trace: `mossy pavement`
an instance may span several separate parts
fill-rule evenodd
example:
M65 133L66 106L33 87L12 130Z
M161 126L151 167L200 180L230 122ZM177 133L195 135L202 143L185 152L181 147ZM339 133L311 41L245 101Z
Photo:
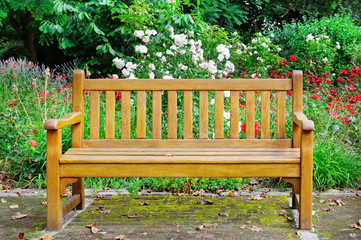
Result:
M167 194L148 194L146 195L130 195L110 196L96 199L89 207L74 218L68 225L53 236L56 239L112 239L116 236L125 235L127 239L298 239L302 236L296 234L297 230L295 222L287 220L285 216L278 214L285 210L293 218L289 205L289 196L285 195L276 196L272 195L260 200L252 200L247 196L212 196L208 195L202 196L174 196ZM341 196L325 195L320 196L316 194L314 198L314 230L317 234L319 239L361 239L361 231L348 226L361 218L361 198L356 194L345 195ZM46 199L40 196L36 197L6 197L1 197L0 208L0 239L16 239L19 233L24 232L26 238L35 239L48 234L42 230L46 227L46 207L43 203ZM346 206L329 206L330 199L340 199ZM95 223L97 224L98 233L94 234L86 226ZM28 215L20 220L10 220L18 212ZM205 226L200 230L196 230L196 226ZM20 208L9 208L17 204ZM330 211L324 211L323 208L330 208Z

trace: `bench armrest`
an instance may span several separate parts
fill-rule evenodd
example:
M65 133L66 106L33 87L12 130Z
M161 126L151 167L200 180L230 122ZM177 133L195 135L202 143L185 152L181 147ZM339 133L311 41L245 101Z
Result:
M44 125L44 128L47 130L57 130L63 128L63 127L75 124L81 122L82 113L80 112L72 112L72 113L65 115L63 118L59 119L51 119L46 121Z
M302 112L293 112L293 122L303 130L313 131L314 129L314 122L312 120L308 120L304 113Z

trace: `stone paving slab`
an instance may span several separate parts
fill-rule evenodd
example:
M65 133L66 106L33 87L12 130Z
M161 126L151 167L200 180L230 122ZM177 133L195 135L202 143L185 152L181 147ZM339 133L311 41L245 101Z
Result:
M314 232L305 232L302 236L296 235L297 230L295 222L289 222L283 217L278 214L288 206L289 196L282 193L271 195L266 199L250 201L248 196L243 195L234 197L205 195L201 196L174 196L167 194L125 195L120 195L117 191L114 196L103 190L100 195L105 198L100 200L94 200L95 197L86 199L88 203L94 201L87 209L74 218L71 218L80 211L72 211L68 217L70 223L57 233L43 231L46 225L46 206L41 203L45 201L44 195L35 198L22 195L21 197L0 197L7 202L0 202L0 240L17 239L18 233L23 232L27 238L36 239L49 233L56 239L112 239L117 235L124 235L129 239L300 239L308 240L319 239L361 239L361 231L348 226L361 218L361 199L357 194L315 194L313 210L316 212L313 218ZM107 233L103 234L99 233L93 235L86 225L97 222L97 227ZM329 206L331 199L340 200L346 205L342 206ZM18 212L28 215L24 218L15 221L10 218ZM259 232L253 232L248 229L255 225L263 229ZM201 205L196 202L207 200L212 201L213 205ZM195 230L196 226L204 224L208 226L200 231ZM9 208L13 205L19 205L19 208ZM324 211L323 208L330 208L330 211Z

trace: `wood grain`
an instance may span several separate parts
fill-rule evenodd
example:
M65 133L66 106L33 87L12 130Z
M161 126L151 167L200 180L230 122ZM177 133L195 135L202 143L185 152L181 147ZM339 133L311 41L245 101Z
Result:
M162 108L162 95L161 91L153 91L152 94L152 138L155 139L161 139L162 137L162 128L161 124L162 124L161 120Z
M278 91L276 92L277 110L277 138L280 139L285 139L286 137L286 93L285 91Z
M218 139L223 139L224 137L224 96L223 91L215 91L215 130L214 128L215 138Z
M255 95L254 91L246 91L246 138L249 139L254 139L255 137Z
M192 139L193 137L193 92L191 91L184 91L184 100L183 105L184 109L183 120L183 131L184 139Z
M208 139L208 104L209 106L208 99L208 91L200 91L199 94L199 138L202 139Z
M74 70L73 73L73 77L72 98L72 112L80 112L82 113L81 117L80 122L73 125L72 124L71 139L71 146L74 147L81 147L81 140L83 139L84 133L84 97L83 86L84 82L85 74L83 70Z
M168 139L177 139L177 91L168 91Z
M270 91L262 91L261 94L261 139L269 139L270 137Z
M130 139L130 130L131 128L130 123L131 111L130 113L131 107L131 92L129 91L122 91L121 112L121 138L124 139Z
M240 132L239 125L239 118L240 114L239 107L239 91L231 91L230 94L230 138L233 139L239 139L239 130Z
M105 139L114 139L115 135L115 92L113 91L106 91L106 100L105 105L106 103L105 114Z
M98 91L91 91L90 96L91 97L90 102L90 139L99 139L99 135L100 117L100 92Z
M136 138L139 139L145 139L146 137L146 91L137 91L137 114L136 125L137 123L136 130Z

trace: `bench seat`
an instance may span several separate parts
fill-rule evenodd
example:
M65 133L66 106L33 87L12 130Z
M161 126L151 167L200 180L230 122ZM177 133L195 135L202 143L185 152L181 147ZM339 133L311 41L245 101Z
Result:
M60 164L83 163L91 164L124 163L122 164L131 163L189 163L193 164L202 163L268 163L272 164L277 163L281 164L291 163L295 164L300 163L300 148L286 148L274 149L250 148L240 149L228 148L224 149L220 148L151 148L102 148L98 149L90 148L70 148L60 159Z

